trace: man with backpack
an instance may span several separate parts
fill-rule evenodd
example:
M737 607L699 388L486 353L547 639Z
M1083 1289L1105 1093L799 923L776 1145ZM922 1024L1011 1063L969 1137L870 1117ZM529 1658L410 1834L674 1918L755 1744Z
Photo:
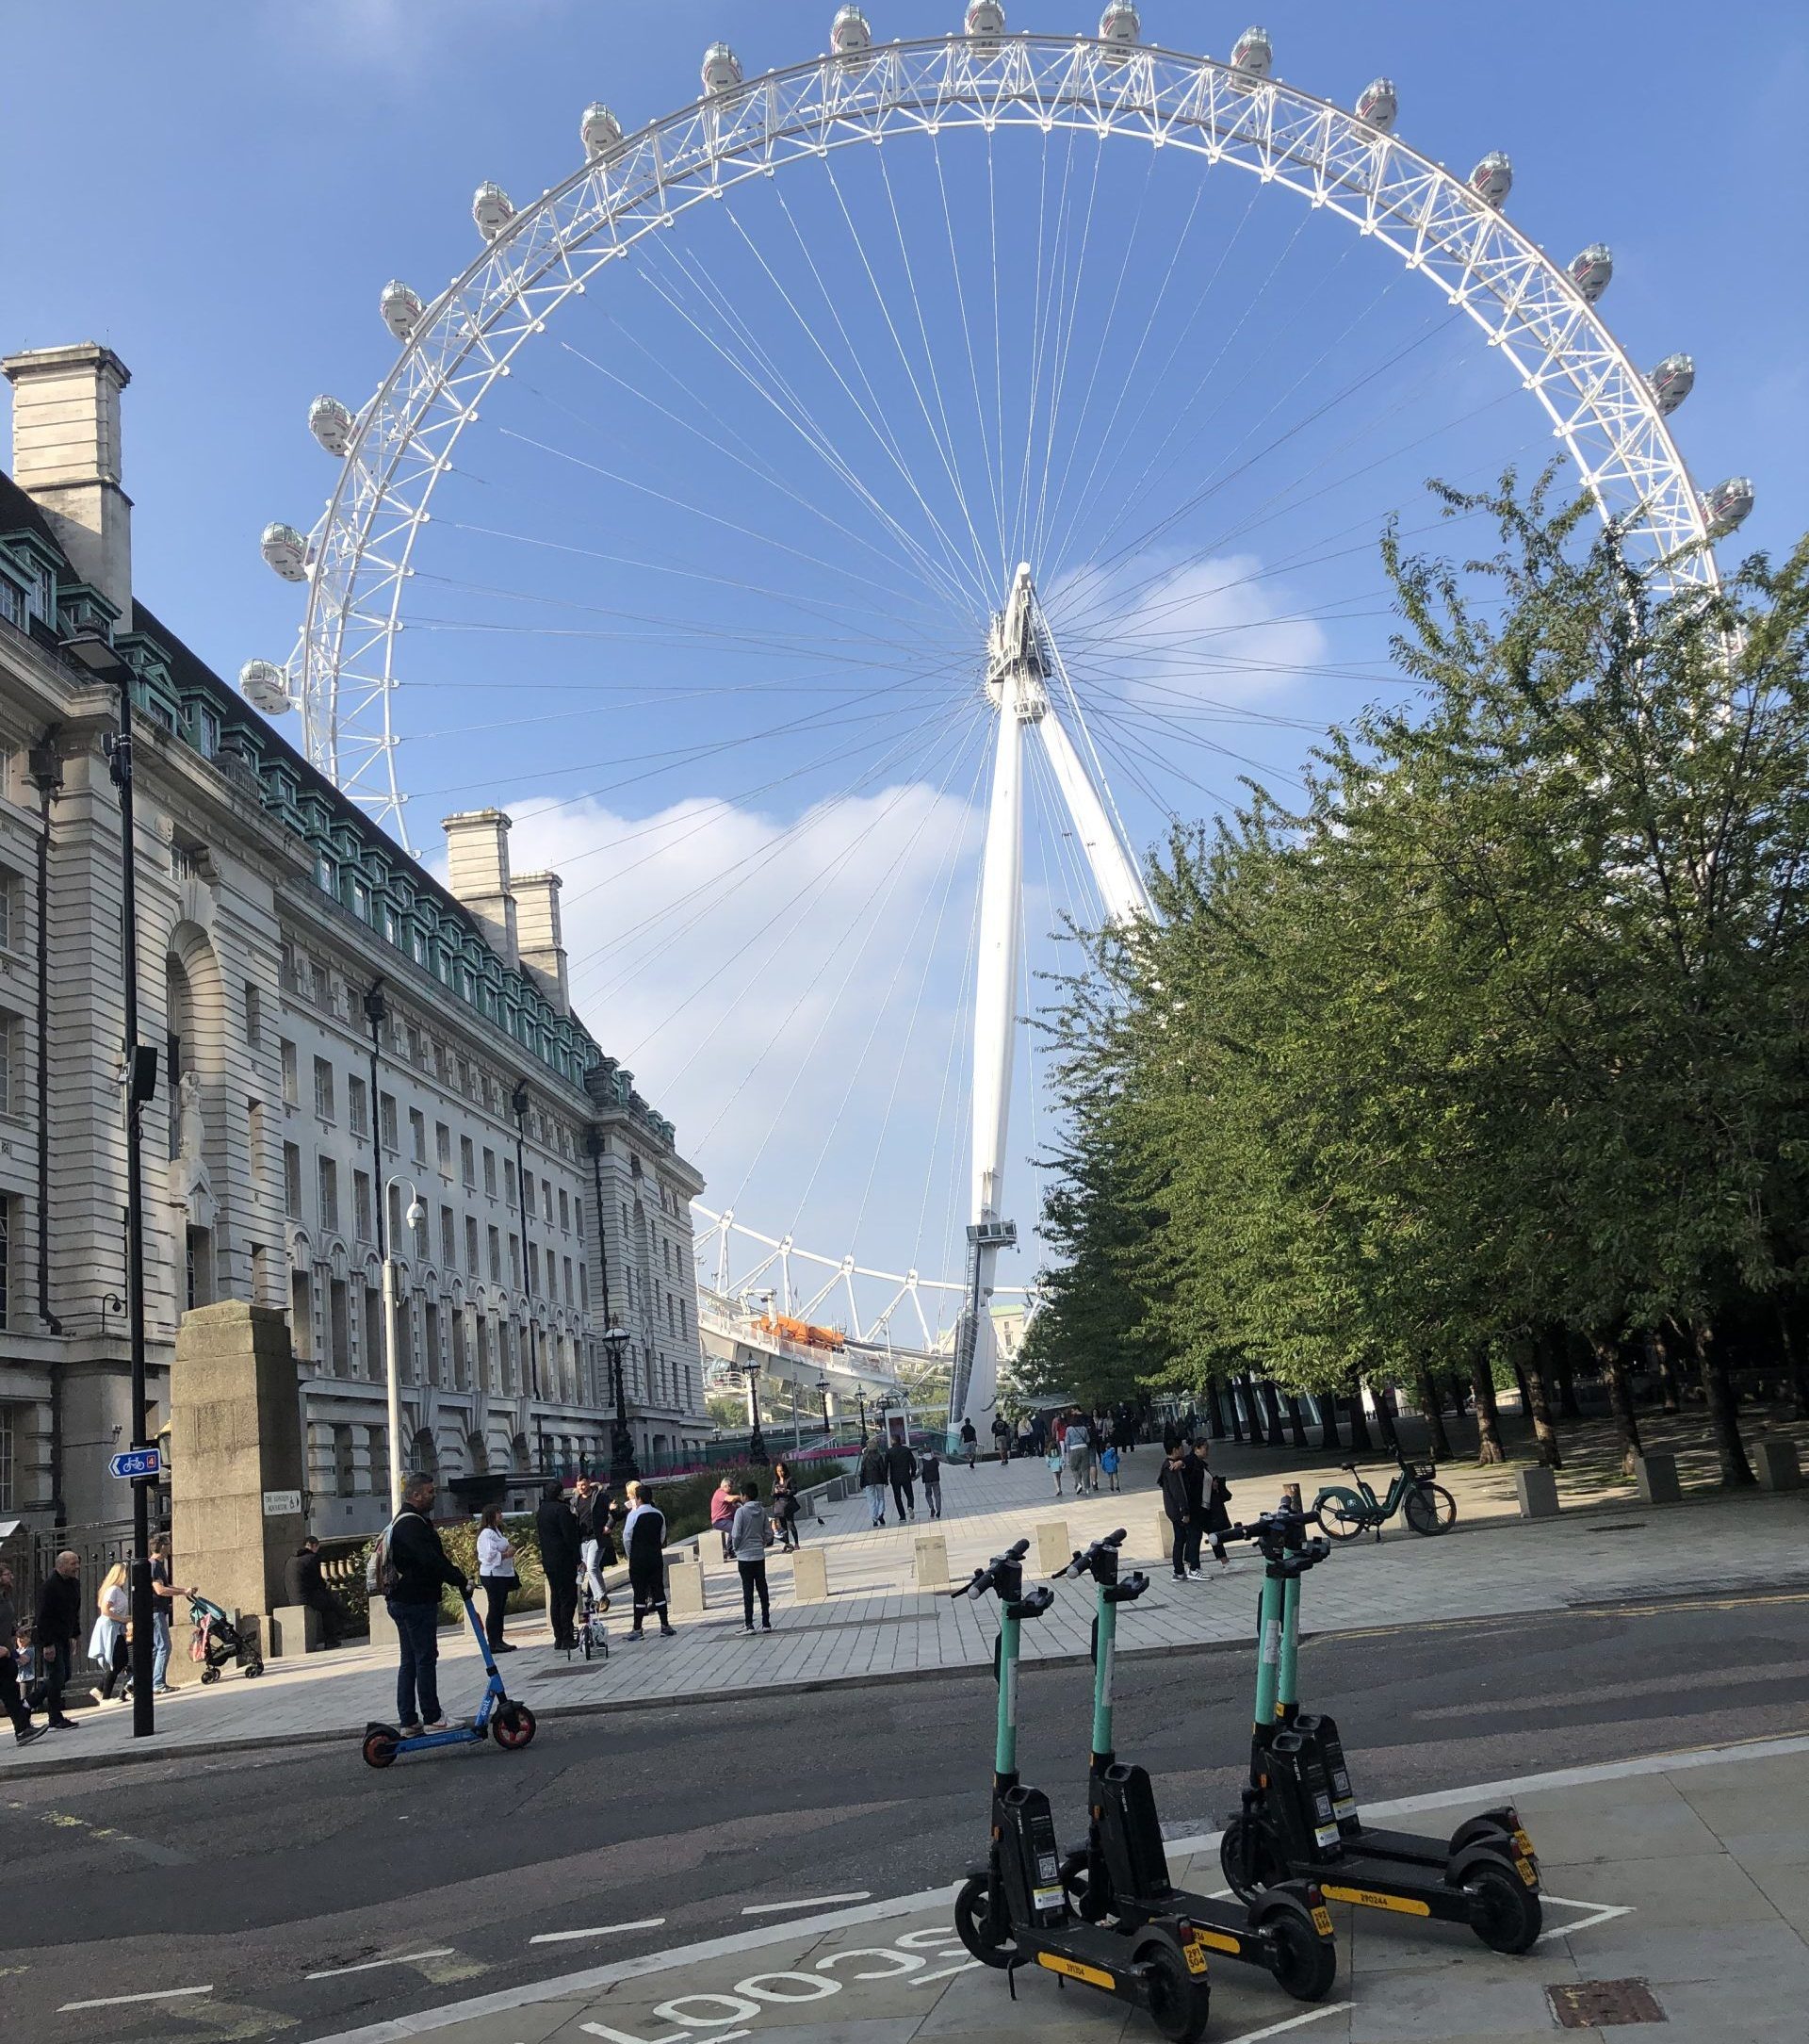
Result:
M431 1518L437 1484L431 1476L413 1474L402 1484L402 1509L381 1537L372 1556L373 1590L382 1592L399 1639L398 1725L402 1738L448 1729L437 1694L437 1628L442 1588L448 1584L466 1595L469 1586L463 1573L447 1558Z

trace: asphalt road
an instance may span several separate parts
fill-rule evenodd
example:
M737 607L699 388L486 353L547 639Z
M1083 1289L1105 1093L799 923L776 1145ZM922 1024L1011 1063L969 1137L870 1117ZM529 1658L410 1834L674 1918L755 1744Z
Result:
M748 1905L917 1890L954 1879L983 1837L993 1705L990 1677L969 1672L932 1682L765 1698L757 1690L718 1704L547 1722L526 1755L475 1745L371 1774L351 1743L9 1782L0 1833L0 2011L7 2032L40 2044L319 2036L366 2021L744 1927ZM1338 1713L1361 1799L1373 1801L1566 1766L1809 1729L1809 1593L1618 1607L1331 1636L1302 1646L1302 1700ZM1205 1830L1234 1808L1246 1757L1251 1656L1242 1648L1120 1661L1116 1725L1119 1754L1150 1767L1170 1830ZM1075 1829L1089 1720L1084 1672L1028 1668L1021 1682L1021 1763ZM205 1985L211 1994L84 2011L67 2003ZM530 1938L658 1919L648 1929L530 1945Z

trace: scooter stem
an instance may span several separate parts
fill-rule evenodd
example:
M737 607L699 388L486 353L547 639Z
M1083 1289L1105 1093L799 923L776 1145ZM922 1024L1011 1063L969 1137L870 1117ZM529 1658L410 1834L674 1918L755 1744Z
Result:
M1016 1780L1018 1670L1021 1622L1007 1611L1002 1612L999 1639L1000 1654L995 1755L995 1777L999 1784Z
M1096 1582L1096 1616L1097 1635L1095 1655L1092 1759L1095 1769L1109 1765L1113 1755L1113 1686L1117 1603L1108 1600L1107 1584Z
M1288 1723L1297 1714L1297 1665L1298 1622L1301 1581L1298 1574L1290 1574L1282 1586L1282 1612L1275 1705L1275 1715L1278 1721Z
M1265 1565L1259 1621L1257 1680L1254 1711L1254 1726L1260 1737L1273 1727L1276 1716L1280 1645L1283 1627L1283 1585L1279 1562L1270 1562Z

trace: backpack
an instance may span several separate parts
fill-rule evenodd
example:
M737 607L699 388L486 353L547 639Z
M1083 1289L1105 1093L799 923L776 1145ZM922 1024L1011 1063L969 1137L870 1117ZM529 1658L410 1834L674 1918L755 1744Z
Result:
M371 1596L381 1594L386 1597L394 1594L398 1586L398 1573L389 1555L390 1538L400 1517L420 1514L404 1512L397 1516L373 1542L366 1565L366 1589Z

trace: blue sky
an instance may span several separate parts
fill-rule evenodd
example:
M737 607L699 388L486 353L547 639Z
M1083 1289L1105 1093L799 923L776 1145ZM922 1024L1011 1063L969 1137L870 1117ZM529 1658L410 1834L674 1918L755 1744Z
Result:
M1167 809L1204 814L1253 770L1286 789L1316 726L1386 688L1386 630L1371 540L1385 513L1424 524L1423 478L1539 464L1551 445L1541 416L1433 302L1338 225L1244 179L1116 146L1053 158L950 140L937 164L891 153L752 190L616 272L542 341L460 448L411 597L402 766L417 845L444 812L494 794L517 813L517 860L565 872L575 979L593 1029L637 1069L725 1200L760 1228L893 1267L946 1268L965 1214L963 989L984 763L973 670L1005 459L986 456L987 319L962 322L997 220L1005 226L1001 354L1031 354L1041 268L1067 399L1036 450L1048 462L1037 564L1133 838L1149 842ZM139 591L222 670L289 650L299 608L255 550L267 518L311 525L333 473L303 422L318 391L361 403L395 358L375 298L392 274L432 295L475 253L471 190L493 177L524 203L574 168L581 106L605 98L629 129L693 98L703 44L725 36L755 73L822 50L832 8L782 1L339 0L155 10L105 0L80 9L12 9L0 144L9 176L5 345L105 339L128 362L127 455ZM1700 482L1750 471L1760 496L1742 545L1786 547L1805 524L1805 267L1781 195L1798 182L1809 14L1768 5L1617 5L1267 7L1279 76L1345 103L1378 71L1400 88L1402 137L1460 170L1495 146L1515 158L1510 214L1559 257L1603 237L1618 261L1605 315L1640 362L1688 349L1699 374L1677 435ZM1026 918L1035 971L1060 957L1043 934L1089 892L1035 776ZM1146 39L1221 54L1246 21L1217 7L1149 0ZM956 0L870 7L881 39L955 26ZM1021 1071L1014 1211L1033 1218L1035 1074ZM1012 0L1013 27L1090 29L1094 0ZM893 542L922 512L983 564L971 574L923 527L931 565ZM851 473L837 476L786 415L800 408Z

